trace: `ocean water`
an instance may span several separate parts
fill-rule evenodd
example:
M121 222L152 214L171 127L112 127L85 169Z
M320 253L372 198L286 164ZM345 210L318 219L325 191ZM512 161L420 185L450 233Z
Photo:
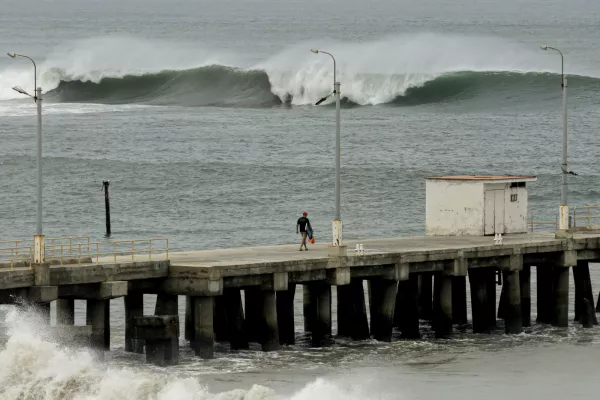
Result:
M538 48L543 43L563 50L569 83L569 164L580 176L569 178L569 205L598 205L600 175L596 166L600 100L599 3L590 0L422 1L261 0L87 1L0 0L0 51L24 53L37 61L38 83L44 90L44 234L51 237L83 235L102 241L104 233L103 179L110 179L113 239L169 237L171 251L290 243L297 240L293 227L300 212L307 209L318 240L328 238L334 205L334 160L335 110L331 100L318 107L313 102L332 91L333 67L329 56L309 52L316 47L335 54L342 93L342 215L347 239L424 234L424 178L435 174L534 174L539 180L530 186L529 210L538 220L553 220L558 212L562 126L559 54ZM536 325L518 337L502 336L502 326L491 336L458 332L453 340L434 340L424 324L425 339L415 342L397 340L390 344L338 342L330 348L312 350L301 334L300 291L297 295L297 346L266 354L255 351L233 353L221 344L215 360L198 361L184 345L181 365L167 370L146 366L141 357L123 353L122 300L112 301L112 347L103 363L76 349L62 348L36 330L35 314L18 314L9 307L1 309L0 392L3 399L247 399L399 399L528 397L533 399L590 398L600 390L594 369L599 338L597 328L558 330ZM0 58L0 239L30 238L35 225L35 104L11 90L14 85L33 90L33 67L27 59ZM78 320L82 324L84 306L77 304ZM153 311L152 296L147 296L147 313Z

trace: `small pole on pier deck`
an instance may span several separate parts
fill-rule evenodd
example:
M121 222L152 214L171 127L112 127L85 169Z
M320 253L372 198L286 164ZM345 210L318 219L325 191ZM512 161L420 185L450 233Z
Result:
M111 230L110 209L109 188L110 181L109 180L105 180L104 182L103 180L103 190L105 194L105 201L106 223L106 237L109 237L111 234Z

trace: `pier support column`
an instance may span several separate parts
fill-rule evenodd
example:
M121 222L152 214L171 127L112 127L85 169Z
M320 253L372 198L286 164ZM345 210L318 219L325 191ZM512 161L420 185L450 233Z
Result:
M134 318L143 316L143 292L130 292L124 297L125 319L125 351L142 354L144 350L144 341L141 339L136 339L134 336Z
M214 299L213 323L215 332L215 342L229 342L229 335L228 320L226 311L225 302L223 296L215 296Z
M162 315L178 315L178 296L176 295L161 293L160 292L157 296L155 308L155 315L159 316Z
M272 351L280 349L277 314L276 297L276 292L271 290L265 290L260 293L260 301L261 315L259 329L259 340L263 351Z
M497 319L506 319L507 313L507 309L509 304L508 295L508 288L506 284L508 274L505 270L501 271L502 281L502 285L500 299L497 312Z
M262 295L260 287L248 287L244 289L245 299L245 313L244 330L248 342L260 343L260 329L262 318Z
M556 266L553 270L554 298L554 314L552 320L552 325L559 327L568 327L568 311L569 289L569 267Z
M213 323L214 301L214 297L201 297L191 296L193 316L194 330L192 345L196 355L205 359L210 359L214 357L214 328Z
M589 263L586 261L578 261L577 266L573 267L573 274L575 286L575 321L580 321L584 325L590 324L594 325L598 324L595 313L590 313L588 308L589 304L593 306L594 302L593 292L591 282L589 267Z
M530 281L531 273L531 267L528 265L524 265L519 275L520 290L521 302L521 306L522 326L527 327L531 326L531 285Z
M411 339L416 339L420 338L419 323L419 301L418 292L419 276L416 274L410 274L408 280L399 282L398 290L401 295L401 302L398 309L398 302L395 312L399 312L402 318L399 322L399 326L402 338Z
M294 305L294 301L296 284L292 283L288 283L288 289L276 292L277 312L279 334L279 343L282 345L295 345Z
M312 333L315 328L317 317L317 292L315 288L314 284L307 283L302 285L303 293L303 308L304 328L305 334Z
M454 324L462 325L467 323L467 305L466 282L466 276L452 276L452 315Z
M68 299L60 299L56 300L56 313L57 325L74 325L75 320L74 315L74 299L70 298Z
M382 278L374 278L368 281L371 301L370 305L371 319L371 334L375 340L387 342L391 342L393 328L394 314L398 285L398 281L394 280L389 280Z
M426 272L419 275L419 315L420 319L425 320L431 320L433 315L433 273L430 272Z
M519 274L519 270L513 270L511 271L506 271L505 279L503 287L503 293L506 288L506 303L504 311L505 327L505 334L518 334L522 332L521 300Z
M107 315L107 304L108 300L100 299L102 300L87 300L87 305L86 316L87 324L92 326L91 344L93 348L101 350L108 350L110 346L107 346L105 334Z
M185 340L192 342L194 337L193 303L193 300L191 296L186 296L186 306L184 326L184 336Z
M553 271L554 267L550 265L546 265L538 264L536 267L536 276L537 308L537 314L536 321L539 323L544 323L548 324L552 323L554 308L554 284L553 279L554 273Z
M434 315L433 326L436 338L447 338L452 332L452 324L453 320L452 313L452 276L451 276L440 273L435 275L435 289Z
M497 326L497 312L496 307L497 291L498 283L497 281L502 273L494 268L487 268L483 268L481 274L482 274L482 278L486 283L486 307L488 311L487 319L486 323L489 331L490 331Z
M337 286L338 322L338 336L350 337L353 340L365 340L370 337L368 321L367 317L363 282L362 278L351 278L350 284Z
M469 268L468 274L471 292L471 305L473 332L476 333L490 333L490 320L491 318L490 305L488 301L488 289L490 286L490 275L493 279L493 275L488 272L492 269L480 268ZM495 319L495 308L494 306L493 314Z
M237 288L223 288L223 301L224 299L228 325L228 334L231 350L241 350L249 348L248 340L245 336L244 327L244 314L241 296L241 290Z
M314 297L316 300L316 320L314 321L314 325L312 333L312 345L315 347L323 346L328 342L331 336L331 286L325 282L315 282L311 284L311 291L315 290Z

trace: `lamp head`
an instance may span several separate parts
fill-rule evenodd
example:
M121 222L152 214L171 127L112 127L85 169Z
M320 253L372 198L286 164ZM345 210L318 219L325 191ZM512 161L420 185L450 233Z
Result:
M12 58L15 58L16 57L16 53L12 52L8 52L7 55Z
M317 49L311 49L311 53L312 52L316 54L320 53L319 52L319 50Z
M19 86L16 86L12 88L12 89L21 94L23 94L31 97L32 96Z
M548 48L548 46L546 45L542 45L539 47L543 50L547 50Z

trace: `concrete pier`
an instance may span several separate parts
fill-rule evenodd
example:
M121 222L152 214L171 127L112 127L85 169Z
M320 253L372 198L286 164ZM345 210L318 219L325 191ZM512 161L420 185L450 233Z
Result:
M370 301L371 319L371 335L375 340L387 342L391 342L393 329L394 313L397 295L398 281L381 278L375 278L368 281L371 303Z

